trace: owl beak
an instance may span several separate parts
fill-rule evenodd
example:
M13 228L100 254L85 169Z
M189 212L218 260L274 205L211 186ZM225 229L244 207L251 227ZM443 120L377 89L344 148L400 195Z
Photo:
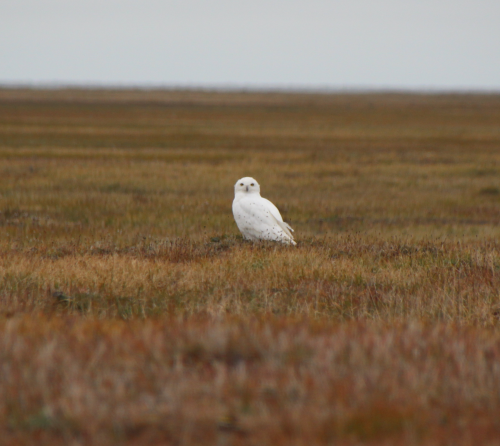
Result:
M249 188L247 185L246 187L246 192L250 191L249 190Z

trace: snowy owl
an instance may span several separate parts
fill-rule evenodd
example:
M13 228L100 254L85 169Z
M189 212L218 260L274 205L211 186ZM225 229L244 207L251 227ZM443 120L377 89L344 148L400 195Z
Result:
M293 230L288 224L284 222L277 207L272 202L260 196L260 186L256 180L250 177L245 177L238 180L235 185L235 197L232 206L233 213L236 223L244 238L252 241L259 240L267 240L278 241L283 243L296 245L292 235Z

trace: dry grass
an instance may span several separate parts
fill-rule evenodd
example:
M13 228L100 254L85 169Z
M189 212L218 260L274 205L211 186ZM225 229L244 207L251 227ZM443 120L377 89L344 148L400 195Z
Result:
M450 326L431 326L415 323L394 326L357 322L336 325L285 320L238 320L212 321L192 319L184 322L170 319L159 321L100 321L66 317L58 318L16 318L0 323L3 378L0 384L0 417L5 427L3 435L14 443L36 435L48 444L68 444L68 440L82 443L135 444L243 444L302 445L315 444L398 443L493 444L500 433L500 336L480 329L460 329Z
M52 91L0 90L0 370L0 434L7 444L273 444L494 444L499 435L500 274L500 96L446 95L310 95L148 91ZM272 200L296 230L297 248L243 242L230 213L234 181L249 174L260 181L264 196Z

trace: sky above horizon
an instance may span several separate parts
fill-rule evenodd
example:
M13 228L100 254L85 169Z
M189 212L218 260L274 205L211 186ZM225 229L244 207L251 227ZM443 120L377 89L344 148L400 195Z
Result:
M0 2L0 84L42 84L240 88L491 90L500 91L500 1L496 0L353 0L349 1L327 0L255 0L251 2L238 2L227 0L17 0Z

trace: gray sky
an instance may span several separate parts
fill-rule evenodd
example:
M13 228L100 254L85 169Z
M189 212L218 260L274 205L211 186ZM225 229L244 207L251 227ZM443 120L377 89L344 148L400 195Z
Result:
M331 88L351 88L500 89L500 0L255 0L249 1L217 0L0 0L0 83L41 83L131 85Z

